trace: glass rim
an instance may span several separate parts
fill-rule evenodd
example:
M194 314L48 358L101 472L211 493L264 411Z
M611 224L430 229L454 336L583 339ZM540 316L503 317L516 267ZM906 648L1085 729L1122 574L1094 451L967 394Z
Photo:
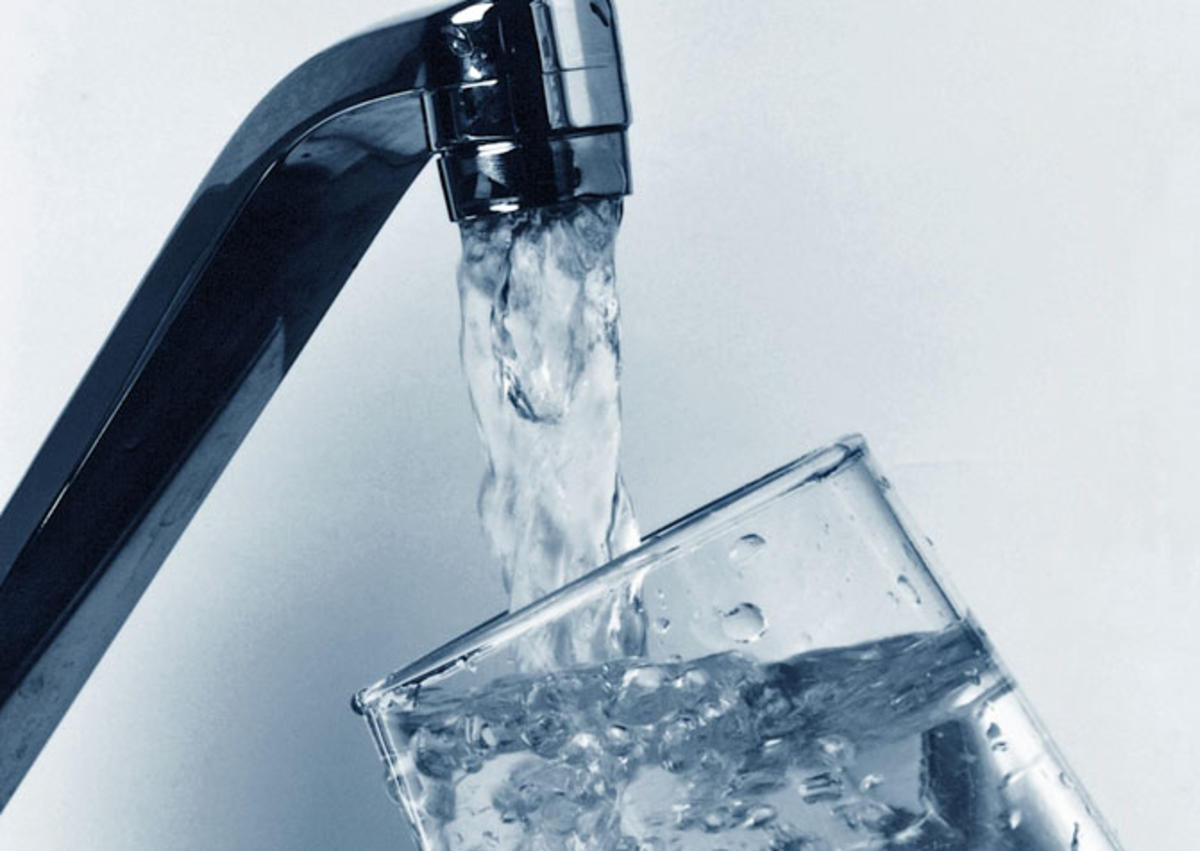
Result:
M357 713L368 714L380 700L396 690L431 684L461 669L550 619L585 604L626 583L639 572L671 562L685 553L674 541L682 533L697 544L707 540L788 493L823 480L850 465L869 457L866 439L860 434L850 434L805 454L647 534L636 548L598 567L583 576L516 611L502 612L356 693L350 702Z

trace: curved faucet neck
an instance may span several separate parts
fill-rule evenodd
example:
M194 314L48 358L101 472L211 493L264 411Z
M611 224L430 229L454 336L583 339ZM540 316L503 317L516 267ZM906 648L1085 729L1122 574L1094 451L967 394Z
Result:
M499 0L456 3L358 35L312 58L277 85L251 113L216 161L57 422L0 518L0 802L3 806L392 210L432 155L441 154L443 181L452 218L629 192L623 128L629 123L613 13L607 0Z

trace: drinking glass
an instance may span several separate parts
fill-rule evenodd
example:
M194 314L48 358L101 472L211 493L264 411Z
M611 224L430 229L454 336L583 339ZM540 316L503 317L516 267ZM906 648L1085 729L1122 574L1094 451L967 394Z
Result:
M934 570L928 544L913 528L860 437L848 437L788 464L648 536L640 547L524 609L493 619L355 696L354 705L367 722L386 767L386 781L425 849L711 850L988 849L1118 849L1118 845L975 622ZM523 665L520 648L547 632L590 627L606 606L627 651L550 670Z

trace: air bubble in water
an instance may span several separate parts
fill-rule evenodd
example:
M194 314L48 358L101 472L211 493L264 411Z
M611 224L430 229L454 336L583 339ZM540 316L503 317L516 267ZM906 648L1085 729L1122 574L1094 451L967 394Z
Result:
M622 679L622 689L637 688L649 691L657 689L662 685L665 675L661 668L651 665L638 665L626 671Z
M633 737L627 728L619 724L611 724L605 732L605 737L609 750L618 755L622 755L629 752L633 746L634 742Z
M724 635L731 640L738 643L751 643L761 638L767 629L767 621L761 609L753 603L745 602L732 607L721 615L721 625Z
M817 739L817 744L825 757L834 764L844 765L853 763L855 758L855 750L853 742L843 736L831 735Z
M744 823L745 827L758 827L766 824L775 819L777 812L775 808L768 804L762 804L752 808L747 814Z
M843 778L840 773L822 772L807 777L800 781L798 788L799 793L806 803L814 803L835 800L843 796Z
M736 565L744 564L759 553L766 543L765 539L759 535L751 533L740 537L731 547L729 553L729 560Z
M883 776L875 773L869 773L862 778L859 787L862 792L867 792L884 782Z

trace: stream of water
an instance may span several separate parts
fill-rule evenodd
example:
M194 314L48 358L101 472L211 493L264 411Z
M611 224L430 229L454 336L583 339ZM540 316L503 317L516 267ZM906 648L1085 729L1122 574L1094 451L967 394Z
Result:
M512 611L538 599L637 545L638 527L618 469L621 434L619 312L614 267L614 248L622 211L620 200L598 200L475 219L462 224L463 257L459 274L462 315L461 356L488 464L479 495L479 512L492 548L500 563ZM548 629L518 648L524 668L542 670L639 653L645 630L636 598L591 613L590 623L578 622L571 631Z

